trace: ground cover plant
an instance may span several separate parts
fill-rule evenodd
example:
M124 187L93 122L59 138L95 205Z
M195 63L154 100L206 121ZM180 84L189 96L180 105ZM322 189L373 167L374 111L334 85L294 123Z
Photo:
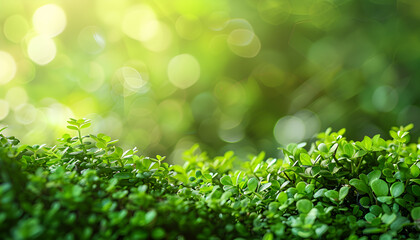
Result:
M290 144L282 149L284 155L283 159L266 158L264 152L245 161L240 161L232 151L211 159L196 146L184 153L185 165L169 165L162 156L148 157L138 155L136 148L125 151L116 145L117 141L104 134L82 136L82 130L90 125L90 121L85 119L70 119L68 128L77 134L73 137L67 133L60 138L55 146L21 144L15 137L0 134L0 239L265 239L300 239L304 238L321 239L418 239L420 231L420 143L411 143L409 132L413 125L390 129L391 140L384 140L381 136L365 137L361 142L344 138L345 129L333 133L330 129L318 134L318 140L311 144Z

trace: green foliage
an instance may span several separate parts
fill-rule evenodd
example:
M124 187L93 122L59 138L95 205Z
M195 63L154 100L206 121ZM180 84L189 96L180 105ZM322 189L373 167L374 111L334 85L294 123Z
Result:
M283 159L266 158L264 152L243 162L231 152L211 159L194 146L184 154L185 165L169 165L161 155L154 158L137 155L137 149L122 150L105 134L82 136L80 130L90 125L90 121L70 119L68 128L77 131L78 136L74 137L66 134L52 147L41 145L21 145L18 139L0 134L0 239L242 239L417 239L420 231L420 214L419 143L409 143L405 138L410 135L404 128L389 140L384 140L378 135L372 138L366 137L361 142L348 140L343 136L344 130L337 132L327 131L318 135L318 140L306 150L303 144L291 144L282 150L284 154Z

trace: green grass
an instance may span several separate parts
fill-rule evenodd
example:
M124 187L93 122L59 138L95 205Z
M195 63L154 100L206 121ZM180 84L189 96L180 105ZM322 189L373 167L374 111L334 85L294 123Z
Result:
M137 149L124 150L116 146L116 141L103 134L82 136L82 130L91 124L87 119L70 119L68 128L77 132L75 138L66 133L55 146L38 145L30 146L21 144L17 138L0 135L0 239L265 239L299 239L303 238L322 239L418 239L420 226L420 174L419 143L410 143L409 131L413 125L391 129L390 134L393 139L385 140L378 135L358 141L349 140L344 137L345 129L333 133L330 129L318 135L318 140L309 146L305 144L290 144L282 150L284 159L266 158L264 152L245 161L238 159L232 151L211 159L196 146L184 153L185 165L169 165L161 155L154 158L136 155Z

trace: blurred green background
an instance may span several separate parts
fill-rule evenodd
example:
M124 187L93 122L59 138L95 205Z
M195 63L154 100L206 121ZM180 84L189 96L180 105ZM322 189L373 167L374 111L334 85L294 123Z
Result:
M93 119L93 126L84 133L105 133L119 140L124 147L138 147L141 153L166 155L177 161L182 152L196 142L212 154L220 154L227 150L234 150L239 153L256 153L263 150L273 155L278 154L277 146L291 142L308 141L318 132L330 126L336 130L345 127L350 138L361 139L365 135L380 134L387 138L390 126L415 123L414 135L418 136L420 125L420 1L408 0L246 0L242 1L210 0L156 0L152 1L80 0L64 1L0 0L0 127L8 125L7 134L15 135L28 144L50 142L69 130L65 128L67 118L72 117Z

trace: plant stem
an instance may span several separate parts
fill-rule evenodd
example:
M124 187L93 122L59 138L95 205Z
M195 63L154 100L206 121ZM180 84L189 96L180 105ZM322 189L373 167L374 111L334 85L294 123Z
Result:
M86 156L87 152L86 149L82 140L81 132L79 128L78 130L79 140L83 151Z

